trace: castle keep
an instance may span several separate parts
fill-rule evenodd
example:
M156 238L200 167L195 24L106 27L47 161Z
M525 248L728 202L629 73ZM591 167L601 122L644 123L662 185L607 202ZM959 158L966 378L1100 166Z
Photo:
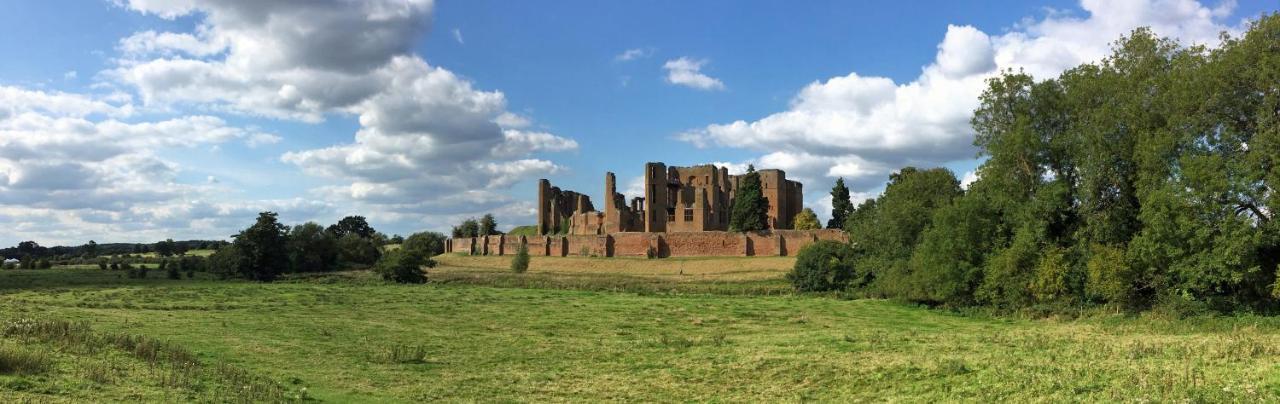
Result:
M625 232L644 232L655 233L721 231L728 230L730 216L735 194L742 176L729 174L726 168L708 164L690 167L668 167L664 164L651 162L645 165L644 183L644 197L635 197L628 203L624 196L616 191L616 176L612 173L605 173L604 212L596 211L588 196L553 186L545 179L539 180L538 197L538 234L600 235ZM767 224L770 230L792 229L794 217L802 210L802 183L785 179L785 171L773 169L756 171L760 177L763 195L769 204Z

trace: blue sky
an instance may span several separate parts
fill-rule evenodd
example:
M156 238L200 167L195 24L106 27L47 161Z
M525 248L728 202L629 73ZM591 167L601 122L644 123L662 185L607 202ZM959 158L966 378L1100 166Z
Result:
M1140 25L1188 43L1216 44L1218 31L1241 32L1249 18L1277 9L1276 2L1197 2L1192 0L915 2L765 1L550 2L385 0L363 2L151 0L54 0L0 3L0 56L0 222L0 245L30 239L46 244L226 237L250 223L259 210L279 211L285 223L332 222L346 214L362 214L386 234L445 229L462 218L493 211L505 227L533 223L533 188L538 177L601 199L603 172L614 171L625 193L648 160L683 165L716 162L740 171L746 164L783 169L806 184L805 204L826 217L830 201L824 198L836 177L846 177L859 200L878 194L889 172L906 165L950 167L958 177L973 176L976 165L967 120L985 79L1003 69L1023 69L1042 79L1104 56L1109 42Z

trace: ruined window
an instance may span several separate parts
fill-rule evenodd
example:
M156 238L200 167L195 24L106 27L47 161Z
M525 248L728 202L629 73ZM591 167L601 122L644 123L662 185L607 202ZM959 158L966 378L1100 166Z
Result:
M684 221L687 222L692 222L693 220L693 209L691 208L685 208L684 211Z

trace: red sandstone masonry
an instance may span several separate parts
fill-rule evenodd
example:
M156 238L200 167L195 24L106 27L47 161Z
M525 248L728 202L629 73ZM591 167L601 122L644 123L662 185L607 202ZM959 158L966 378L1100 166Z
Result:
M525 238L528 251L531 256L544 256L548 255L549 248L548 237L544 236L526 236Z
M674 232L667 233L662 236L666 242L666 256L678 257L683 256L746 256L746 236L740 233L718 232Z
M780 238L775 234L767 232L749 232L745 234L749 242L748 256L776 256L781 255L779 242Z
M567 256L597 256L602 257L607 256L608 235L571 235L565 236Z
M747 233L713 232L682 232L662 233L624 232L605 235L538 236L533 237L497 235L473 238L450 239L447 245L450 252L469 254L512 255L522 243L527 246L531 255L568 256L598 256L602 257L625 256L639 257L647 255L651 247L656 257L685 256L794 256L804 247L819 240L848 241L847 234L837 229L818 230L776 230L771 232Z
M611 256L626 257L624 256L646 257L651 250L656 255L659 249L659 241L662 235L655 233L632 232L630 233L614 233L609 235L612 241L612 252Z

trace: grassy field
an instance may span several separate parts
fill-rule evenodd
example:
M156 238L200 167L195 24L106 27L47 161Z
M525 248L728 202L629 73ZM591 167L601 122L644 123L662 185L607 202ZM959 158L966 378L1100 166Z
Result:
M195 280L131 279L96 270L0 271L0 402L113 401L225 401L306 398L328 402L503 401L909 401L1274 401L1280 390L1280 320L1256 317L1201 318L1175 321L1104 314L1084 319L1017 319L955 314L884 301L779 294L780 277L789 262L742 258L659 260L536 258L529 273L518 276L504 272L505 258L443 256L428 285L390 285L362 271L302 277L272 284Z

